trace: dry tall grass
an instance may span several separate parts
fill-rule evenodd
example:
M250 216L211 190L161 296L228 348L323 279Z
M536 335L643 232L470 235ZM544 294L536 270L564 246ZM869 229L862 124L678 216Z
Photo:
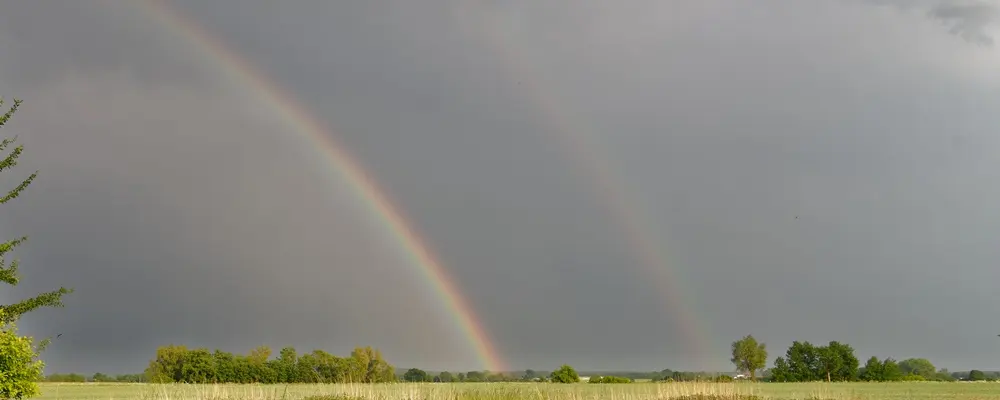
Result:
M292 400L539 400L750 400L783 399L806 400L812 399L835 400L969 400L1000 399L1000 385L988 383L946 383L924 382L882 383L832 383L756 384L743 382L735 383L677 383L579 384L496 383L417 384L409 383L368 385L362 384L226 385L195 385L179 384L163 385L141 384L42 384L42 399L79 400Z

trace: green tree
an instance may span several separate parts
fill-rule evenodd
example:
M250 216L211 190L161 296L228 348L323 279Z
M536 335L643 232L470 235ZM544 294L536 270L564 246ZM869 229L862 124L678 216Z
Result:
M933 379L936 373L936 368L930 361L924 358L911 358L899 362L899 367L904 375L918 375L923 377L926 379Z
M141 374L120 374L115 376L114 380L117 382L130 383L140 383L145 382L144 376Z
M527 369L522 376L522 380L527 381L533 381L538 377L537 373L533 370L531 369Z
M580 381L578 373L571 366L563 364L558 370L552 372L550 376L551 382L556 383L575 383Z
M281 349L275 364L279 377L279 381L285 383L292 383L301 382L298 376L298 370L297 366L298 362L298 356L296 351L294 348L289 346Z
M428 380L428 374L424 371L420 369L415 368L411 368L405 372L403 376L403 380L409 382L424 382Z
M903 373L899 365L894 359L890 358L886 358L883 362L882 369L883 381L898 381L902 379Z
M318 359L312 354L307 353L298 358L298 361L295 366L295 375L299 382L304 383L316 383L321 382L318 368L319 366Z
M834 342L829 345L818 348L818 363L820 371L823 373L825 379L830 383L835 378L837 373L843 366L843 361L839 354L833 346Z
M864 372L860 375L861 380L868 381L884 381L884 370L882 362L879 361L877 357L873 356L869 358L864 367Z
M63 307L62 296L71 293L71 289L63 288L45 293L7 305L0 305L0 372L0 398L28 398L40 394L36 382L42 379L44 363L37 357L48 343L47 339L42 341L36 346L33 338L17 336L16 322L23 315L41 307ZM0 282L15 286L19 283L20 277L18 273L19 263L17 259L12 259L8 265L4 257L16 247L27 240L26 235L0 244ZM0 198L0 204L4 204L17 197L37 178L37 170ZM17 145L0 163L0 171L7 170L17 165L17 161L23 151L23 145ZM6 124L23 101L15 99L13 104L7 112L0 116L0 128ZM17 141L16 137L0 140L0 151L4 151ZM4 101L0 99L0 107Z
M786 352L786 359L790 372L789 381L803 382L807 382L825 379L823 372L820 358L821 348L814 345L807 341L801 342L795 340Z
M33 397L39 395L40 391L37 382L42 380L44 364L38 357L39 350L34 344L33 338L18 336L15 322L2 322L2 329L0 329L0 398L7 399L20 399ZM0 317L4 316L4 310L0 308Z
M482 382L486 381L486 375L481 371L468 371L466 374L466 380L464 381L471 382Z
M164 383L181 382L183 378L183 367L188 351L186 346L181 345L179 346L170 345L157 348L156 353L156 358L150 361L149 365L145 371L147 381L154 383Z
M758 343L752 335L748 335L732 343L732 356L731 361L737 368L738 372L746 372L750 374L751 380L755 380L757 371L766 367L767 357L767 351L764 343Z
M986 375L980 370L972 370L969 372L968 379L970 381L982 381L986 380Z
M774 363L774 367L770 371L771 376L771 380L775 382L784 382L795 381L788 364L783 357L778 357Z
M840 343L836 341L832 341L826 346L817 348L819 369L824 373L827 381L852 381L857 379L858 373L859 361L854 354L853 348L849 345Z
M114 382L117 380L116 379L108 375L98 372L93 375L91 379L92 382Z
M246 357L251 364L264 364L269 358L271 354L272 350L267 346L262 345L252 349Z
M936 372L934 380L948 382L956 381L957 379L953 377L953 374L946 368L942 368Z
M193 349L188 351L184 358L184 363L181 369L181 377L180 381L190 383L208 383L215 382L217 377L217 367L214 356L208 349L202 348L200 349Z
M450 372L446 371L442 371L441 373L440 371L439 377L441 382L454 382L456 381L456 377Z

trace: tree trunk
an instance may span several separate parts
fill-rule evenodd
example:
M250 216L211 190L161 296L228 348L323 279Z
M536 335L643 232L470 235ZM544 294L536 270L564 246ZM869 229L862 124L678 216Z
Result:
M827 374L828 382L831 382L831 375L830 371L827 371Z
M749 371L751 381L755 381L755 369L751 368Z

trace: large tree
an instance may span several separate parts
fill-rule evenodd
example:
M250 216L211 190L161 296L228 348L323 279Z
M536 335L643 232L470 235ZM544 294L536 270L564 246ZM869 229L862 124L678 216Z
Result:
M911 358L898 362L899 368L904 375L918 375L928 379L933 379L936 373L936 368L930 361L924 358Z
M0 310L4 311L0 321L5 322L13 322L17 320L24 314L41 307L59 307L63 306L61 299L64 294L72 293L72 289L62 288L35 296L13 304L5 305L0 305ZM17 259L11 260L8 266L4 259L5 255L27 240L26 235L0 244L0 281L16 287L20 279L18 273L19 263ZM29 176L0 199L0 204L4 204L17 197L33 182L37 175L37 171ZM5 171L17 165L17 160L23 151L23 145L18 145L11 150L5 159L0 162L0 171ZM14 103L8 111L0 117L0 127L4 126L21 104L21 100L15 99ZM5 151L17 140L16 136L12 138L6 138L0 141L0 152ZM0 98L0 108L5 103Z
M411 368L405 372L403 376L403 380L407 382L424 382L428 381L428 376L427 372L417 368Z
M860 379L864 381L884 381L884 368L883 363L879 361L877 357L873 356L868 359L860 376Z
M63 295L70 293L71 289L61 289L41 294L9 305L0 305L0 363L3 367L0 373L0 398L28 398L40 394L36 382L42 378L44 363L37 358L39 353L49 341L44 340L36 346L32 337L22 337L18 335L15 322L24 314L41 307L56 307L63 306L61 299ZM26 241L27 237L22 236L0 244L0 281L15 287L20 281L18 260L14 259L7 263L4 257L16 247ZM0 198L0 204L4 204L17 197L37 178L37 170ZM23 151L23 145L18 145L9 151L8 155L0 163L0 171L8 170L17 165L17 160ZM4 127L23 101L15 99L13 104L7 112L0 116L0 127ZM0 140L0 152L7 151L10 146L16 142L15 137ZM0 108L5 103L0 98Z
M849 345L833 341L826 346L816 348L818 357L818 363L819 371L824 374L827 381L852 381L858 378L858 373L859 361L854 354L854 349Z
M764 343L758 343L752 335L748 335L732 343L732 357L731 361L736 367L738 372L746 372L750 374L751 381L756 379L756 372L766 367L767 357L767 351Z

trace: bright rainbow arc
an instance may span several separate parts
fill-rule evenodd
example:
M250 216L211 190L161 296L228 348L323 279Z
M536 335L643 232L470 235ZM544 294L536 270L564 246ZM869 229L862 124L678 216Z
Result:
M594 179L607 209L618 223L639 262L657 285L666 307L670 310L674 320L686 344L692 346L701 368L710 367L702 359L708 354L707 329L703 328L686 303L681 287L676 284L677 274L670 266L660 248L652 238L657 236L647 219L637 214L638 210L643 210L642 202L628 194L635 192L626 188L619 171L615 170L606 156L600 153L597 140L587 126L566 109L551 90L545 90L528 66L504 38L489 14L476 0L456 0L454 11L458 13L459 22L468 29L476 30L482 36L487 47L496 53L520 88L527 91L526 96L555 131L580 169Z
M147 0L140 3L156 19L197 45L226 72L237 75L250 88L291 124L311 142L329 164L330 169L340 171L371 211L377 216L406 252L432 287L449 309L457 326L472 346L483 368L490 371L504 371L506 367L489 336L445 269L419 237L400 211L394 206L372 178L368 177L361 165L339 144L333 139L333 132L319 120L310 114L307 108L242 57L190 18L160 0Z

